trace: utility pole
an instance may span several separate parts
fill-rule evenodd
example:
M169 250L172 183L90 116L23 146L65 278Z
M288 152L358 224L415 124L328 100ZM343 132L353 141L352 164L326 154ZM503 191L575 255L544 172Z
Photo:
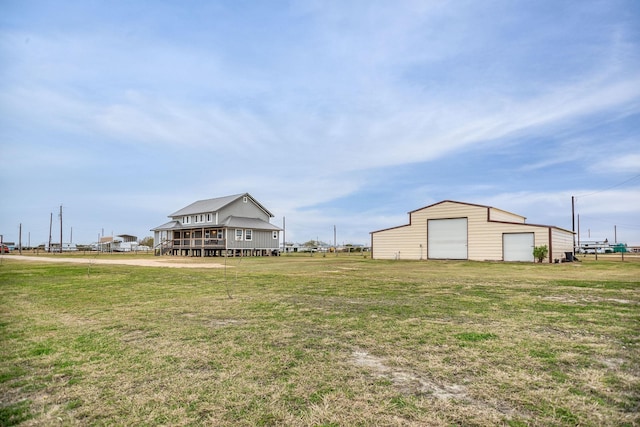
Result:
M283 216L283 251L285 254L287 253L286 248L286 218L287 217Z
M334 224L333 229L333 247L335 248L337 247L336 232L336 227Z
M614 225L614 244L617 244L617 227L618 226Z
M578 213L577 218L577 232L578 246L580 249L580 217Z
M20 222L19 227L19 247L18 245L19 250L19 254L22 255L22 225Z
M63 243L63 230L62 211L62 205L60 205L60 211L59 215L60 219L60 253L62 253Z
M573 255L575 256L576 241L575 228L575 198L573 195L571 199L572 213L572 222L573 242Z
M51 252L52 234L52 211L50 214L50 224L49 235L48 248L48 252Z

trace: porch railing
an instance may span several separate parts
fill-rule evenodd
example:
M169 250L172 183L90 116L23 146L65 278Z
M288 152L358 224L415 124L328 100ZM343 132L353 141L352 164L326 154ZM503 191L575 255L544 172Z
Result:
M197 238L192 239L173 239L173 249L197 249L201 248L208 249L217 249L225 247L225 239L215 239Z

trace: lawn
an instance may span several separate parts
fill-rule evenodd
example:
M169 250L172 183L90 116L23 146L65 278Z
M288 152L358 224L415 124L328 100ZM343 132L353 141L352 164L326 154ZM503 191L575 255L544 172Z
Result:
M378 261L359 256L304 256L228 259L223 269L186 269L108 265L57 264L19 261L5 255L0 265L0 425L127 425L446 426L609 426L640 425L640 262L610 260L563 264L525 264L418 261Z

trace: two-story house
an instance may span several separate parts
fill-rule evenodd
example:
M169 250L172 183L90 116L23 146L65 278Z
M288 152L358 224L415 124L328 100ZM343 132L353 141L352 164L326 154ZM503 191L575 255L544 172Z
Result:
M268 222L275 216L249 194L245 193L222 197L197 201L169 215L170 221L151 230L154 234L154 245L157 255L166 254L189 256L256 256L277 254L279 248L280 228Z

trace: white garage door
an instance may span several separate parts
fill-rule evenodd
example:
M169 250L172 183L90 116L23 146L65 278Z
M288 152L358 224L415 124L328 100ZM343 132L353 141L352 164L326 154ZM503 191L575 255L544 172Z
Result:
M468 259L467 246L467 218L457 218L455 219L448 219L428 220L428 234L427 238L428 248L428 258L433 259Z
M507 234L503 234L503 257L504 261L518 261L533 262L534 260L533 252L534 244L534 233L511 233Z

